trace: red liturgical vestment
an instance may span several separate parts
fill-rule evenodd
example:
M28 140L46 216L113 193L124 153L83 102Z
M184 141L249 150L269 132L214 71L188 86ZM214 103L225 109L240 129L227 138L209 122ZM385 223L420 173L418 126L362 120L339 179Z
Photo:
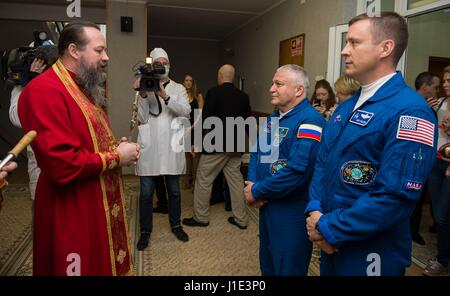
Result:
M36 130L37 136L32 145L41 173L37 186L35 199L34 220L33 275L128 275L133 273L130 244L127 226L122 176L118 166L120 159L116 150L116 142L106 115L103 110L86 97L74 80L75 74L69 73L60 60L49 69L30 82L20 96L18 106L19 117L25 132Z

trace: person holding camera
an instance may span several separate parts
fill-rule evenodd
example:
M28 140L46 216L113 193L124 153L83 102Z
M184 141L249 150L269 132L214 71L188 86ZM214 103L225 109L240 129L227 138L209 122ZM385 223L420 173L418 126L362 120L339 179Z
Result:
M60 57L52 67L28 83L19 97L18 108L19 119L25 132L35 130L38 135L32 144L41 171L38 182L34 207L33 268L33 275L82 275L133 275L133 265L125 210L123 181L120 167L135 164L139 158L140 145L128 142L126 138L116 141L107 116L103 108L105 101L103 85L109 58L106 53L106 41L98 26L93 23L85 21L74 21L65 26L59 38L58 49Z
M23 48L27 51L23 55L15 54L13 59L10 56L10 62L9 66L12 73L18 74L15 79L10 78L15 84L11 92L9 115L11 123L18 128L22 128L18 115L17 105L20 94L25 86L44 71L53 65L59 57L57 48L51 40L46 39L46 34L42 32L45 39L39 39L39 31L34 31L35 40L27 48ZM35 155L30 145L28 145L27 148L28 168L30 195L32 200L34 201L36 187L40 172L40 169L37 165ZM17 53L20 49L13 51Z
M34 202L35 197L35 193L36 187L40 172L40 169L37 164L35 155L30 145L27 146L28 167L29 181L29 185L31 198ZM15 85L11 93L11 98L9 111L9 115L11 123L18 128L22 128L18 115L17 105L19 97L23 89L23 86L19 84L20 85ZM35 58L30 66L29 75L27 75L29 82L38 75L42 73L48 66L44 60L45 59Z
M168 193L168 210L170 226L176 238L183 242L187 242L189 238L180 223L181 210L181 197L179 181L181 175L185 173L185 155L184 151L177 152L172 145L173 140L183 128L183 124L180 118L186 118L187 123L191 110L185 88L182 84L177 83L169 78L170 63L168 55L163 48L155 48L150 53L153 63L153 69L160 69L162 64L165 70L163 74L144 74L134 82L134 88L138 89L141 97L138 107L139 132L138 141L142 146L141 157L137 164L136 172L140 179L140 236L137 246L138 251L144 250L148 245L153 226L152 221L153 212L152 207L153 203L152 197L155 190L156 178L160 176L164 176ZM151 79L146 76L154 76L158 81L159 87L154 91L145 91L146 86L154 83L140 80Z

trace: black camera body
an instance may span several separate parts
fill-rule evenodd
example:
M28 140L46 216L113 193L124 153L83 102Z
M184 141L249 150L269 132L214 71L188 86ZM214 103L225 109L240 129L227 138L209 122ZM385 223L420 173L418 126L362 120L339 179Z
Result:
M141 91L154 92L159 90L160 86L160 78L165 72L165 68L162 64L155 62L156 63L145 64L140 66L138 70L139 74L141 77L139 88L138 90Z
M52 65L59 57L57 47L54 45L42 45L36 48L30 47L22 47L16 48L8 52L5 52L2 63L2 79L7 81L12 84L25 86L30 80L30 66L35 58L42 59L47 66L48 67Z

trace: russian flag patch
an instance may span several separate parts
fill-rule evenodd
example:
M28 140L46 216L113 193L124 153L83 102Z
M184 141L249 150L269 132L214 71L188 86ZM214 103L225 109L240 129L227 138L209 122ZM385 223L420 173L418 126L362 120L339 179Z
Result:
M322 133L322 127L316 125L310 124L301 124L298 129L297 138L301 138L312 139L320 142Z

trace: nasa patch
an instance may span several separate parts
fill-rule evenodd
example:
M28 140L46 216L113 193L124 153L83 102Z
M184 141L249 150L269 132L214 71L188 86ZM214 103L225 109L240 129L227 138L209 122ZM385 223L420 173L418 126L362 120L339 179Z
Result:
M349 121L354 124L362 126L366 126L370 121L374 115L374 113L369 112L362 110L357 110L353 115Z
M422 182L418 182L407 180L406 183L406 188L409 190L419 191L422 190L423 186L423 184Z

